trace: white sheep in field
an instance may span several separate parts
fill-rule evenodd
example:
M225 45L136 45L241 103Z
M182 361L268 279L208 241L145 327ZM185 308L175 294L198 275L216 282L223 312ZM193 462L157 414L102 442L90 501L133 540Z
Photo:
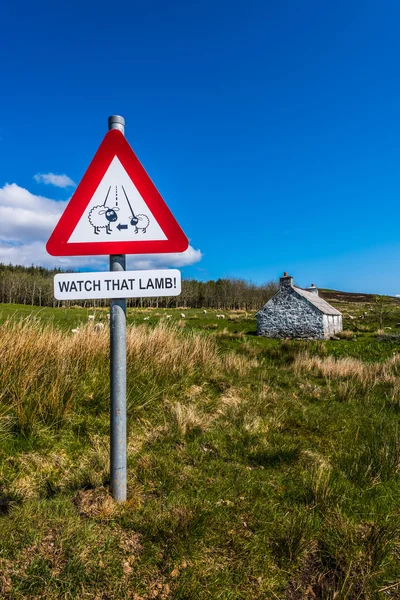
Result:
M79 332L80 328L78 327L76 328L71 330L71 331L73 334L77 334Z
M207 310L203 309L205 310L202 311L205 316L207 314Z
M94 321L95 319L95 315L88 315L88 321Z
M166 315L166 319L171 319L172 317L172 315Z
M142 320L146 321L150 319L150 317L144 317L144 319Z
M94 330L97 332L99 332L103 330L105 326L103 323L100 322L98 323L94 326Z
M187 318L186 317L184 313L181 313L180 316L180 318L185 319L183 318Z
M216 315L217 319L224 319L225 317L226 316L222 314L218 314Z

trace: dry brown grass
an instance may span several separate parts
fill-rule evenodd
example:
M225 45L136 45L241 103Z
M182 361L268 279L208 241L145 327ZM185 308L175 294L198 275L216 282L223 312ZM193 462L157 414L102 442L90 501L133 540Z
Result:
M239 312L233 312L228 315L228 320L232 322L238 322L242 321L247 318L247 313L243 312L245 311L241 311Z
M61 426L78 401L89 401L95 397L104 398L108 395L108 377L109 333L107 328L97 332L91 324L83 325L75 335L63 332L50 325L45 325L31 319L18 322L6 321L0 329L0 433L15 424L21 431L29 432L36 421L53 426ZM151 383L153 387L164 388L167 380L184 384L193 385L189 378L200 375L205 377L234 374L242 375L255 365L254 361L232 353L222 354L213 339L206 335L183 331L179 325L160 323L153 329L145 325L127 327L127 352L128 374Z
M119 505L114 502L109 490L102 486L94 489L79 490L73 501L80 515L92 518L94 517L100 520L108 520L114 517L115 513L118 512Z
M389 358L383 362L367 363L357 359L348 357L337 359L331 356L323 357L311 356L305 352L296 356L294 363L294 370L299 375L305 372L311 372L323 376L329 381L340 380L338 391L343 398L347 398L352 395L355 382L362 385L364 389L371 388L381 383L390 384L392 390L390 400L393 402L399 402L399 396L400 354L396 354Z
M102 485L108 479L109 461L109 439L98 436L91 436L90 444L83 456L80 457L79 464L63 450L54 451L49 453L40 451L23 453L4 462L0 470L0 479L3 483L3 489L13 497L25 500L34 498L45 497L52 489L60 491L77 488L83 485L95 488Z
M213 371L223 368L223 361L213 341L208 337L190 333L183 335L179 330L179 323L172 326L161 322L155 328L151 329L146 326L131 327L127 328L127 353L128 361L140 361L146 364L156 364L158 372L179 373L198 368L202 368Z
M233 388L229 388L219 399L219 403L220 405L218 410L221 414L225 414L226 411L231 409L236 408L241 405L242 401L243 401L241 396L239 390Z
M182 437L193 432L203 432L208 429L214 417L203 412L196 405L192 404L186 405L177 402L170 405L170 411L173 425Z
M305 353L295 356L294 366L295 372L308 371L313 371L327 378L334 378L357 377L361 379L368 378L371 371L368 365L357 359L347 357L339 359L330 356L322 358L317 356L311 356Z
M232 339L244 339L244 332L240 331L235 333L229 331L226 327L220 331L216 331L213 335L216 337L220 337Z
M354 338L354 332L350 330L344 330L342 331L335 334L335 335L341 339L350 339Z
M59 422L71 405L74 390L82 363L78 363L78 357L84 360L88 353L81 350L81 345L85 336L72 338L53 328L42 326L38 323L27 320L20 322L7 322L1 327L0 340L0 363L2 367L0 374L0 401L5 408L12 409L13 414L21 429L28 428L35 416L40 418L45 422Z

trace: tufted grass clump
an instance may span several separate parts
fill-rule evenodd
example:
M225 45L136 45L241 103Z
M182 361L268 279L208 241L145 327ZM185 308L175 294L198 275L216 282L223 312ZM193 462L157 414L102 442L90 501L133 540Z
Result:
M56 428L62 427L72 415L80 411L107 405L109 384L109 329L97 330L92 324L82 325L76 333L66 333L50 324L45 324L29 318L21 321L8 320L0 327L0 433L8 428L28 435L38 423ZM167 393L170 386L182 390L198 378L223 377L228 373L244 373L252 365L245 358L219 352L213 338L191 332L184 332L176 327L161 322L151 329L143 325L127 327L128 403L137 405L162 396Z

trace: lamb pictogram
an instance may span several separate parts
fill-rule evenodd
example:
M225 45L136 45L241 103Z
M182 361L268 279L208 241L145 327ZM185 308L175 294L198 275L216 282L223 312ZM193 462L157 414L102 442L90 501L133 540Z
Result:
M101 228L106 228L106 233L111 235L111 223L117 221L118 217L116 213L120 210L118 206L111 208L106 207L106 203L111 189L111 186L110 186L107 193L106 198L103 205L98 205L93 207L90 211L88 217L89 222L93 226L95 234L99 234Z
M135 227L135 235L141 230L145 234L150 222L148 216L144 214L139 214L135 215L125 190L124 186L121 186L123 190L126 199L131 212L131 216L129 217L131 226Z

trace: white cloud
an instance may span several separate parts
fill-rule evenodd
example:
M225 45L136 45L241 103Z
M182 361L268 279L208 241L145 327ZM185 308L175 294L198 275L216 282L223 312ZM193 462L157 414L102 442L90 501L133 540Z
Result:
M137 269L147 269L167 267L175 267L175 268L187 266L200 261L202 257L201 251L195 249L191 245L184 253L158 254L152 254L135 256L130 254L127 258L127 267Z
M59 202L44 197L33 195L27 190L15 184L7 184L2 188L0 188L0 242L29 243L38 240L44 241L48 236L58 219L61 215L65 207L66 202Z
M35 195L14 183L0 188L0 262L24 265L29 266L33 264L49 267L58 267L69 269L90 268L94 270L108 270L108 256L62 257L53 257L48 254L45 248L46 242L64 210L68 201L57 201L44 197ZM138 256L132 255L127 256L127 268L147 269L165 267L178 267L187 266L201 260L202 256L201 252L190 246L184 253L143 255Z
M36 265L44 266L50 268L54 267L68 269L93 268L93 270L105 270L105 262L103 256L84 257L52 257L46 251L44 241L36 241L24 244L11 244L0 242L0 262L7 264L11 263L25 266Z
M69 177L65 174L61 175L57 175L50 172L46 174L39 173L34 176L35 181L39 183L43 183L53 185L60 188L75 187L76 185L74 181Z

